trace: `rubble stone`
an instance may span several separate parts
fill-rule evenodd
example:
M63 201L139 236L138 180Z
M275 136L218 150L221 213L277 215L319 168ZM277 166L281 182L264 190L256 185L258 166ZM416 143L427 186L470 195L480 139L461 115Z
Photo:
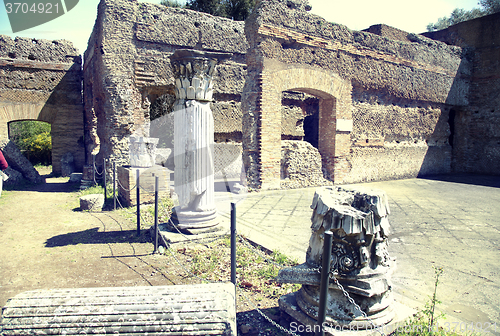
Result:
M80 197L80 210L85 211L101 211L104 204L104 195L102 194L89 194L91 195L87 195Z

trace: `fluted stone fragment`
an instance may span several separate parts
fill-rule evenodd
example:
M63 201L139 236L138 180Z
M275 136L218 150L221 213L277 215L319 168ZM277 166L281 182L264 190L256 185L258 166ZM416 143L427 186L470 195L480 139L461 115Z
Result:
M179 49L170 57L176 78L175 83L176 101L174 107L174 134L175 190L179 198L179 205L175 210L179 229L201 229L211 227L218 224L214 195L214 165L213 161L214 143L214 122L210 104L213 93L213 76L218 60L229 56L229 54L214 53L191 50Z

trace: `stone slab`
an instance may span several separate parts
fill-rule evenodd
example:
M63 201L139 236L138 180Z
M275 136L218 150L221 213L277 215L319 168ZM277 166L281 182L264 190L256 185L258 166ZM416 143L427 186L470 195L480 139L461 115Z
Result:
M2 335L58 334L75 335L84 333L115 334L129 334L134 333L152 335L236 335L235 286L231 283L212 284L136 287L87 288L38 290L21 293L8 301L2 312L3 317L1 327Z

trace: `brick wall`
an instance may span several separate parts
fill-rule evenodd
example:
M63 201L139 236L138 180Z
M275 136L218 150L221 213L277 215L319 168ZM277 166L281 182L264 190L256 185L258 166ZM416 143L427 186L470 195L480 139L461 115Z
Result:
M453 122L453 155L452 166L454 171L461 172L498 175L500 171L500 97L500 51L500 13L490 15L465 22L450 27L445 30L424 34L429 37L446 43L463 47L467 50L467 56L472 62L470 93L468 97L470 103L465 106L457 106L453 108L451 114Z
M378 35L366 32L354 32L307 12L299 0L293 7L281 1L261 2L246 23L247 40L251 48L247 55L248 77L243 97L244 125L243 145L248 178L251 186L262 188L275 188L277 178L276 157L265 151L275 151L276 130L280 128L280 120L276 118L277 92L286 90L306 92L319 98L319 140L318 147L323 159L323 167L335 183L346 183L369 180L380 180L450 172L451 150L449 143L450 130L448 113L452 106L467 106L469 87L467 77L472 65L460 47L451 46L416 35L380 26ZM393 34L392 40L380 35Z
M84 161L83 130L83 111L81 91L81 59L78 52L70 42L61 40L53 41L18 37L13 40L8 36L0 35L0 141L8 138L7 124L12 121L23 120L37 120L50 123L52 128L52 167L55 174L61 174L61 157L68 152L73 155L76 171L82 171Z

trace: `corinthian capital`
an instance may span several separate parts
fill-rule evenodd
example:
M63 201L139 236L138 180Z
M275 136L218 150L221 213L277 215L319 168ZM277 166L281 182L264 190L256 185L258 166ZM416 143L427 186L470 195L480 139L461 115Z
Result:
M171 62L174 72L175 78L175 91L177 100L187 100L212 101L213 91L213 76L218 61L230 57L232 54L208 52L186 49L178 49L170 57Z

